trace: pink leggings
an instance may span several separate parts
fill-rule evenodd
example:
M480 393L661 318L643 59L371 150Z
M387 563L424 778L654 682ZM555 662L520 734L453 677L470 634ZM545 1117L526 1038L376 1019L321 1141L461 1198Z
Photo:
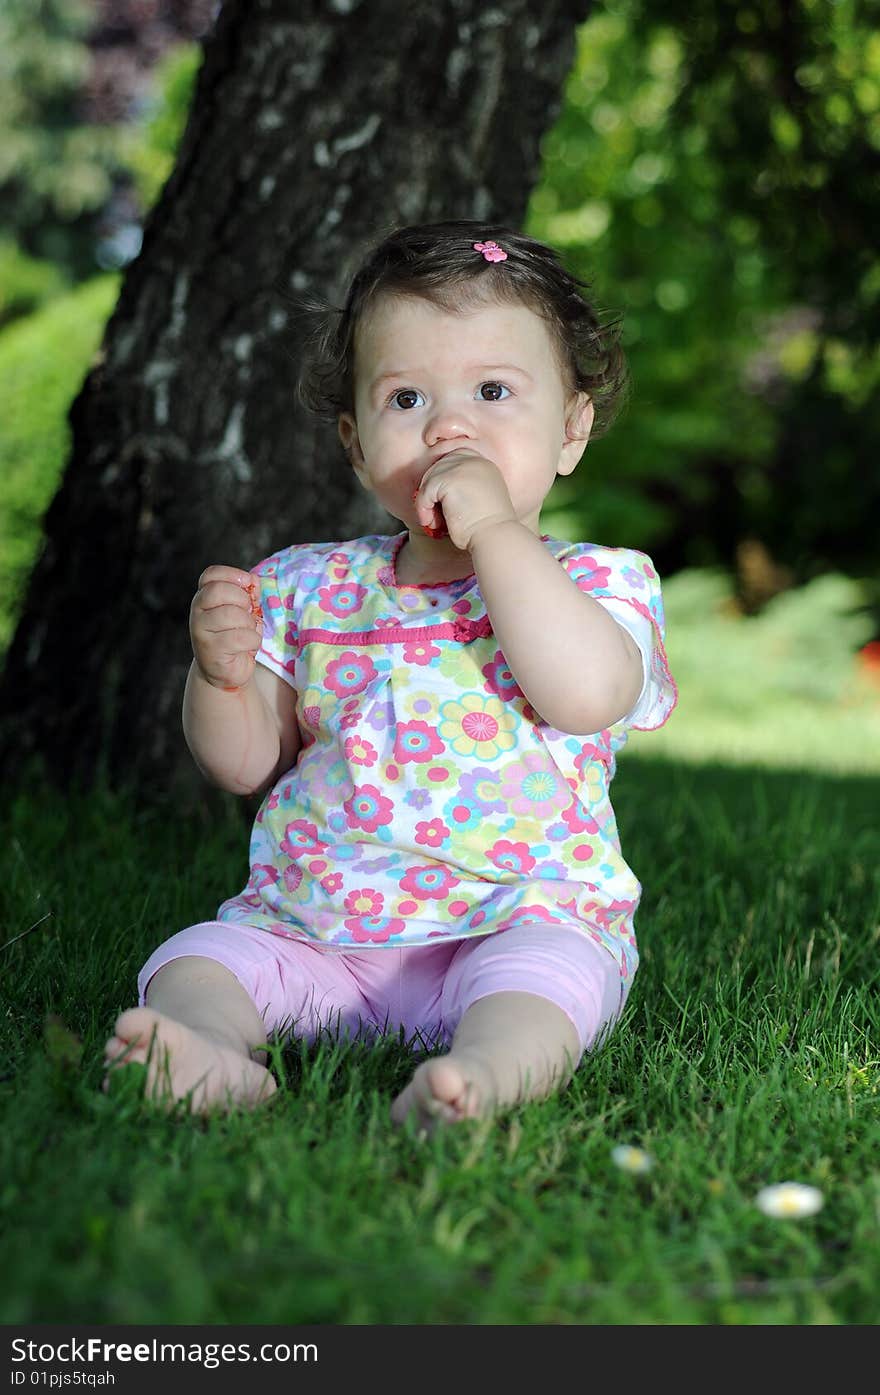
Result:
M418 946L350 951L283 937L239 923L206 921L175 934L152 954L138 976L139 1000L143 1005L149 980L162 966L179 957L202 956L223 964L235 975L261 1013L268 1036L283 1037L291 1033L312 1041L322 1027L332 1027L355 1036L402 1030L414 1047L449 1043L465 1011L480 998L503 991L527 992L552 1001L569 1017L579 1035L582 1052L594 1046L619 1018L627 991L611 954L577 929L557 925L527 924L485 936Z

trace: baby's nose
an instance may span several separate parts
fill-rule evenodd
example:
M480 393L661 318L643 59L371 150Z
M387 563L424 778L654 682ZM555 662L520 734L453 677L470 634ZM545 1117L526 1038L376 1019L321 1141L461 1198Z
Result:
M460 405L438 403L429 415L425 425L425 437L427 444L432 445L442 441L463 437L470 438L473 433L473 423L467 410Z

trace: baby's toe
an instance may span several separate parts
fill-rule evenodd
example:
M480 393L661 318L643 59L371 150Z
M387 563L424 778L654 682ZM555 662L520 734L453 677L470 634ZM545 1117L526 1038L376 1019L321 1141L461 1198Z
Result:
M137 1040L132 1042L114 1035L107 1042L104 1049L104 1060L106 1067L111 1068L132 1063L144 1064L146 1060L147 1048L145 1044Z
M118 1017L114 1026L114 1035L125 1043L138 1043L144 1046L148 1046L160 1022L160 1015L153 1009L145 1007L134 1007L123 1011Z

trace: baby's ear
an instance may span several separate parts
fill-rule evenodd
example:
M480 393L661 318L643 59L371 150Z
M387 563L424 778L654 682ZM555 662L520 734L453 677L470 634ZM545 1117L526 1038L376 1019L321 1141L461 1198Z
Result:
M595 414L592 400L586 392L580 391L575 394L570 402L566 418L566 429L567 439L574 441L581 441L586 444L592 429Z
M342 412L338 419L338 433L344 449L359 479L363 482L362 475L364 464L364 459L360 444L354 415L349 412Z
M580 459L588 441L594 420L594 407L589 395L584 392L578 392L572 397L566 414L565 427L565 438L561 451L557 473L564 475L572 473Z

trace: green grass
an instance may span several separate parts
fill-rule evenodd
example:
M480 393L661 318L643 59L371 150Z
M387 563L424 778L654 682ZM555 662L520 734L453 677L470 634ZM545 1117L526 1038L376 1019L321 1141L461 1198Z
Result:
M388 1104L413 1067L408 1049L392 1038L376 1046L293 1046L275 1057L282 1088L271 1106L255 1114L205 1120L158 1116L140 1100L136 1071L107 1097L99 1089L102 1042L117 1010L132 1001L136 970L160 938L206 915L243 876L247 825L236 807L194 819L159 808L132 813L119 798L68 799L36 786L4 806L4 940L47 918L0 955L4 994L0 1217L6 1260L0 1285L0 1321L98 1323L873 1324L880 1281L880 1149L877 948L880 926L878 779L854 776L626 759L618 776L616 802L627 855L646 885L638 924L643 960L622 1024L561 1096L513 1111L494 1124L466 1125L423 1142L388 1125ZM801 1222L771 1220L753 1205L762 1184L793 1179L821 1187L825 1208ZM648 1149L656 1163L640 1178L614 1168L610 1148L625 1141ZM44 1020L57 1014L78 1042Z

